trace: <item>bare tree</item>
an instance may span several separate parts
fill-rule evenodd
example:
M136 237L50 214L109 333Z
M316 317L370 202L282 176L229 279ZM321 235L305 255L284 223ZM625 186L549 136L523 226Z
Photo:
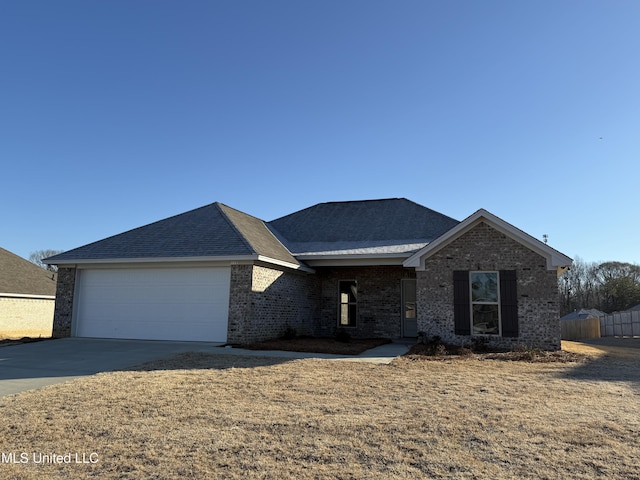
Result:
M588 262L576 257L569 271L559 278L561 316L580 308L597 309L605 312L622 311L640 303L640 265L621 262L606 262L602 263Z
M57 267L53 265L49 265L45 264L42 260L49 257L56 255L63 252L63 250L44 249L46 250L39 250L32 252L29 256L29 261L47 270L52 271L57 271Z
M568 272L564 273L559 279L561 314L564 315L580 308L596 308L597 301L596 296L597 289L596 289L594 272L598 265L594 262L587 262L576 256Z
M618 311L622 311L632 307L640 303L640 266L628 263L618 262L605 262L598 267L595 273L599 282L600 290L600 294L601 310L608 312Z

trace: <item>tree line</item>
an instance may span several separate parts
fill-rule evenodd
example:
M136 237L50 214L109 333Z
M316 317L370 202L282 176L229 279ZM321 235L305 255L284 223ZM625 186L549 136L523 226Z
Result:
M581 308L592 309L597 309L607 313L626 310L640 303L640 265L629 263L612 261L600 263L596 262L587 262L576 256L570 269L558 278L561 316Z

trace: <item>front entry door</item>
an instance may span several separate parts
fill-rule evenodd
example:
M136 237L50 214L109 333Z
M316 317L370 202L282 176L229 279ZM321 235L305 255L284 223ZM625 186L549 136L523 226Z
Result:
M402 279L402 314L403 318L402 323L404 337L417 337L417 321L416 298L416 279Z

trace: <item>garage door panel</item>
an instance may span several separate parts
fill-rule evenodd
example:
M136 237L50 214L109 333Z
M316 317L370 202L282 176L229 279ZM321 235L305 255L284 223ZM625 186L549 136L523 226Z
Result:
M75 319L77 336L116 338L130 338L172 340L226 341L230 273L229 268L169 268L165 269L108 269L82 270L79 277L78 304Z

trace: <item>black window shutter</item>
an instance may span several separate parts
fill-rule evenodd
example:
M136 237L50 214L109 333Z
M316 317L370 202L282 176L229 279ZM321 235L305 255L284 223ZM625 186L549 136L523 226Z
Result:
M507 337L518 337L519 333L518 322L517 291L516 270L505 270L500 272L500 293L501 307L502 329L502 336Z
M470 335L471 331L470 305L469 282L469 271L453 271L454 293L454 315L455 335Z

